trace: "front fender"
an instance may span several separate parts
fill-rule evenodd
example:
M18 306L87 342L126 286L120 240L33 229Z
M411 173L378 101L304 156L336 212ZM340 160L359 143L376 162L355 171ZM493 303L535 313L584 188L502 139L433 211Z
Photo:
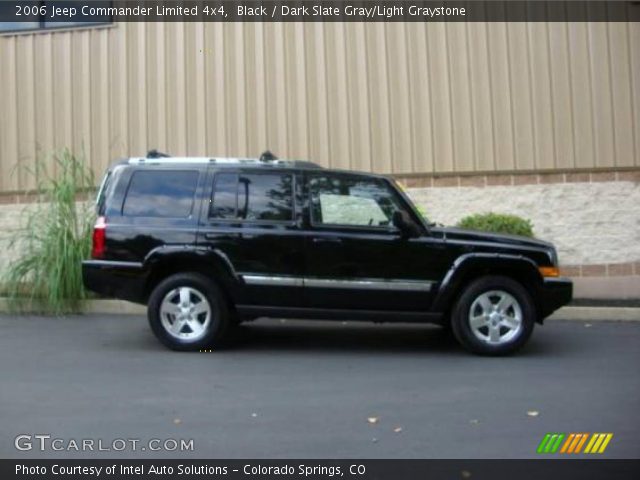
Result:
M468 253L458 257L446 274L439 286L433 305L432 310L436 312L447 312L450 308L466 283L473 278L487 274L503 274L518 279L524 283L525 288L534 289L530 292L537 303L538 293L543 280L536 263L531 259L525 256L494 253Z

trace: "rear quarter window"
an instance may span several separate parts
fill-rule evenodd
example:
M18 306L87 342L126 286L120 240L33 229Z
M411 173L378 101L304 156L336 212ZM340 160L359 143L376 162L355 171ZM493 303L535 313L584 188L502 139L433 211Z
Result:
M104 215L105 210L105 206L106 194L107 190L110 185L110 181L113 174L113 171L107 171L103 178L97 193L96 200L96 211L97 215Z
M122 214L125 216L187 218L192 214L199 173L198 171L183 171L167 170L165 171L137 171L132 174L123 205Z

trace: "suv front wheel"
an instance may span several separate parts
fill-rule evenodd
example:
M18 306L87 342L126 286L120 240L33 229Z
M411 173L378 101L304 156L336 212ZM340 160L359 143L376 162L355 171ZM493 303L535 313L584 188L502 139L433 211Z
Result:
M195 351L220 345L226 331L228 323L228 309L224 298L219 288L205 277L196 273L183 273L173 275L160 282L153 291L149 299L148 308L148 318L152 331L161 342L171 349L185 351Z
M535 307L529 292L518 282L505 276L485 276L475 280L468 285L459 298L452 312L451 323L453 332L458 341L468 350L476 354L493 355L503 355L511 353L523 346L532 333L535 319Z

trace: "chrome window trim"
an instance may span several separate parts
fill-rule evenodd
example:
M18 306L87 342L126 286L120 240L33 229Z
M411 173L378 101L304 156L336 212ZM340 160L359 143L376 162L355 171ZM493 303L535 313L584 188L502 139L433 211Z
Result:
M260 275L248 274L241 274L244 281L247 285L270 286L280 286L301 287L306 286L316 288L333 288L367 290L406 291L430 291L435 282L427 280L418 280L392 279L391 280L366 278L360 279L339 279L317 278L293 277Z

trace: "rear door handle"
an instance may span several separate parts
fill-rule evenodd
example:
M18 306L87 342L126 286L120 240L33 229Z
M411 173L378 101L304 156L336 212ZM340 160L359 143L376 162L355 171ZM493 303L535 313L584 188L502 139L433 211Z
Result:
M205 233L204 235L205 239L210 240L214 240L226 237L237 237L241 234L239 233Z

